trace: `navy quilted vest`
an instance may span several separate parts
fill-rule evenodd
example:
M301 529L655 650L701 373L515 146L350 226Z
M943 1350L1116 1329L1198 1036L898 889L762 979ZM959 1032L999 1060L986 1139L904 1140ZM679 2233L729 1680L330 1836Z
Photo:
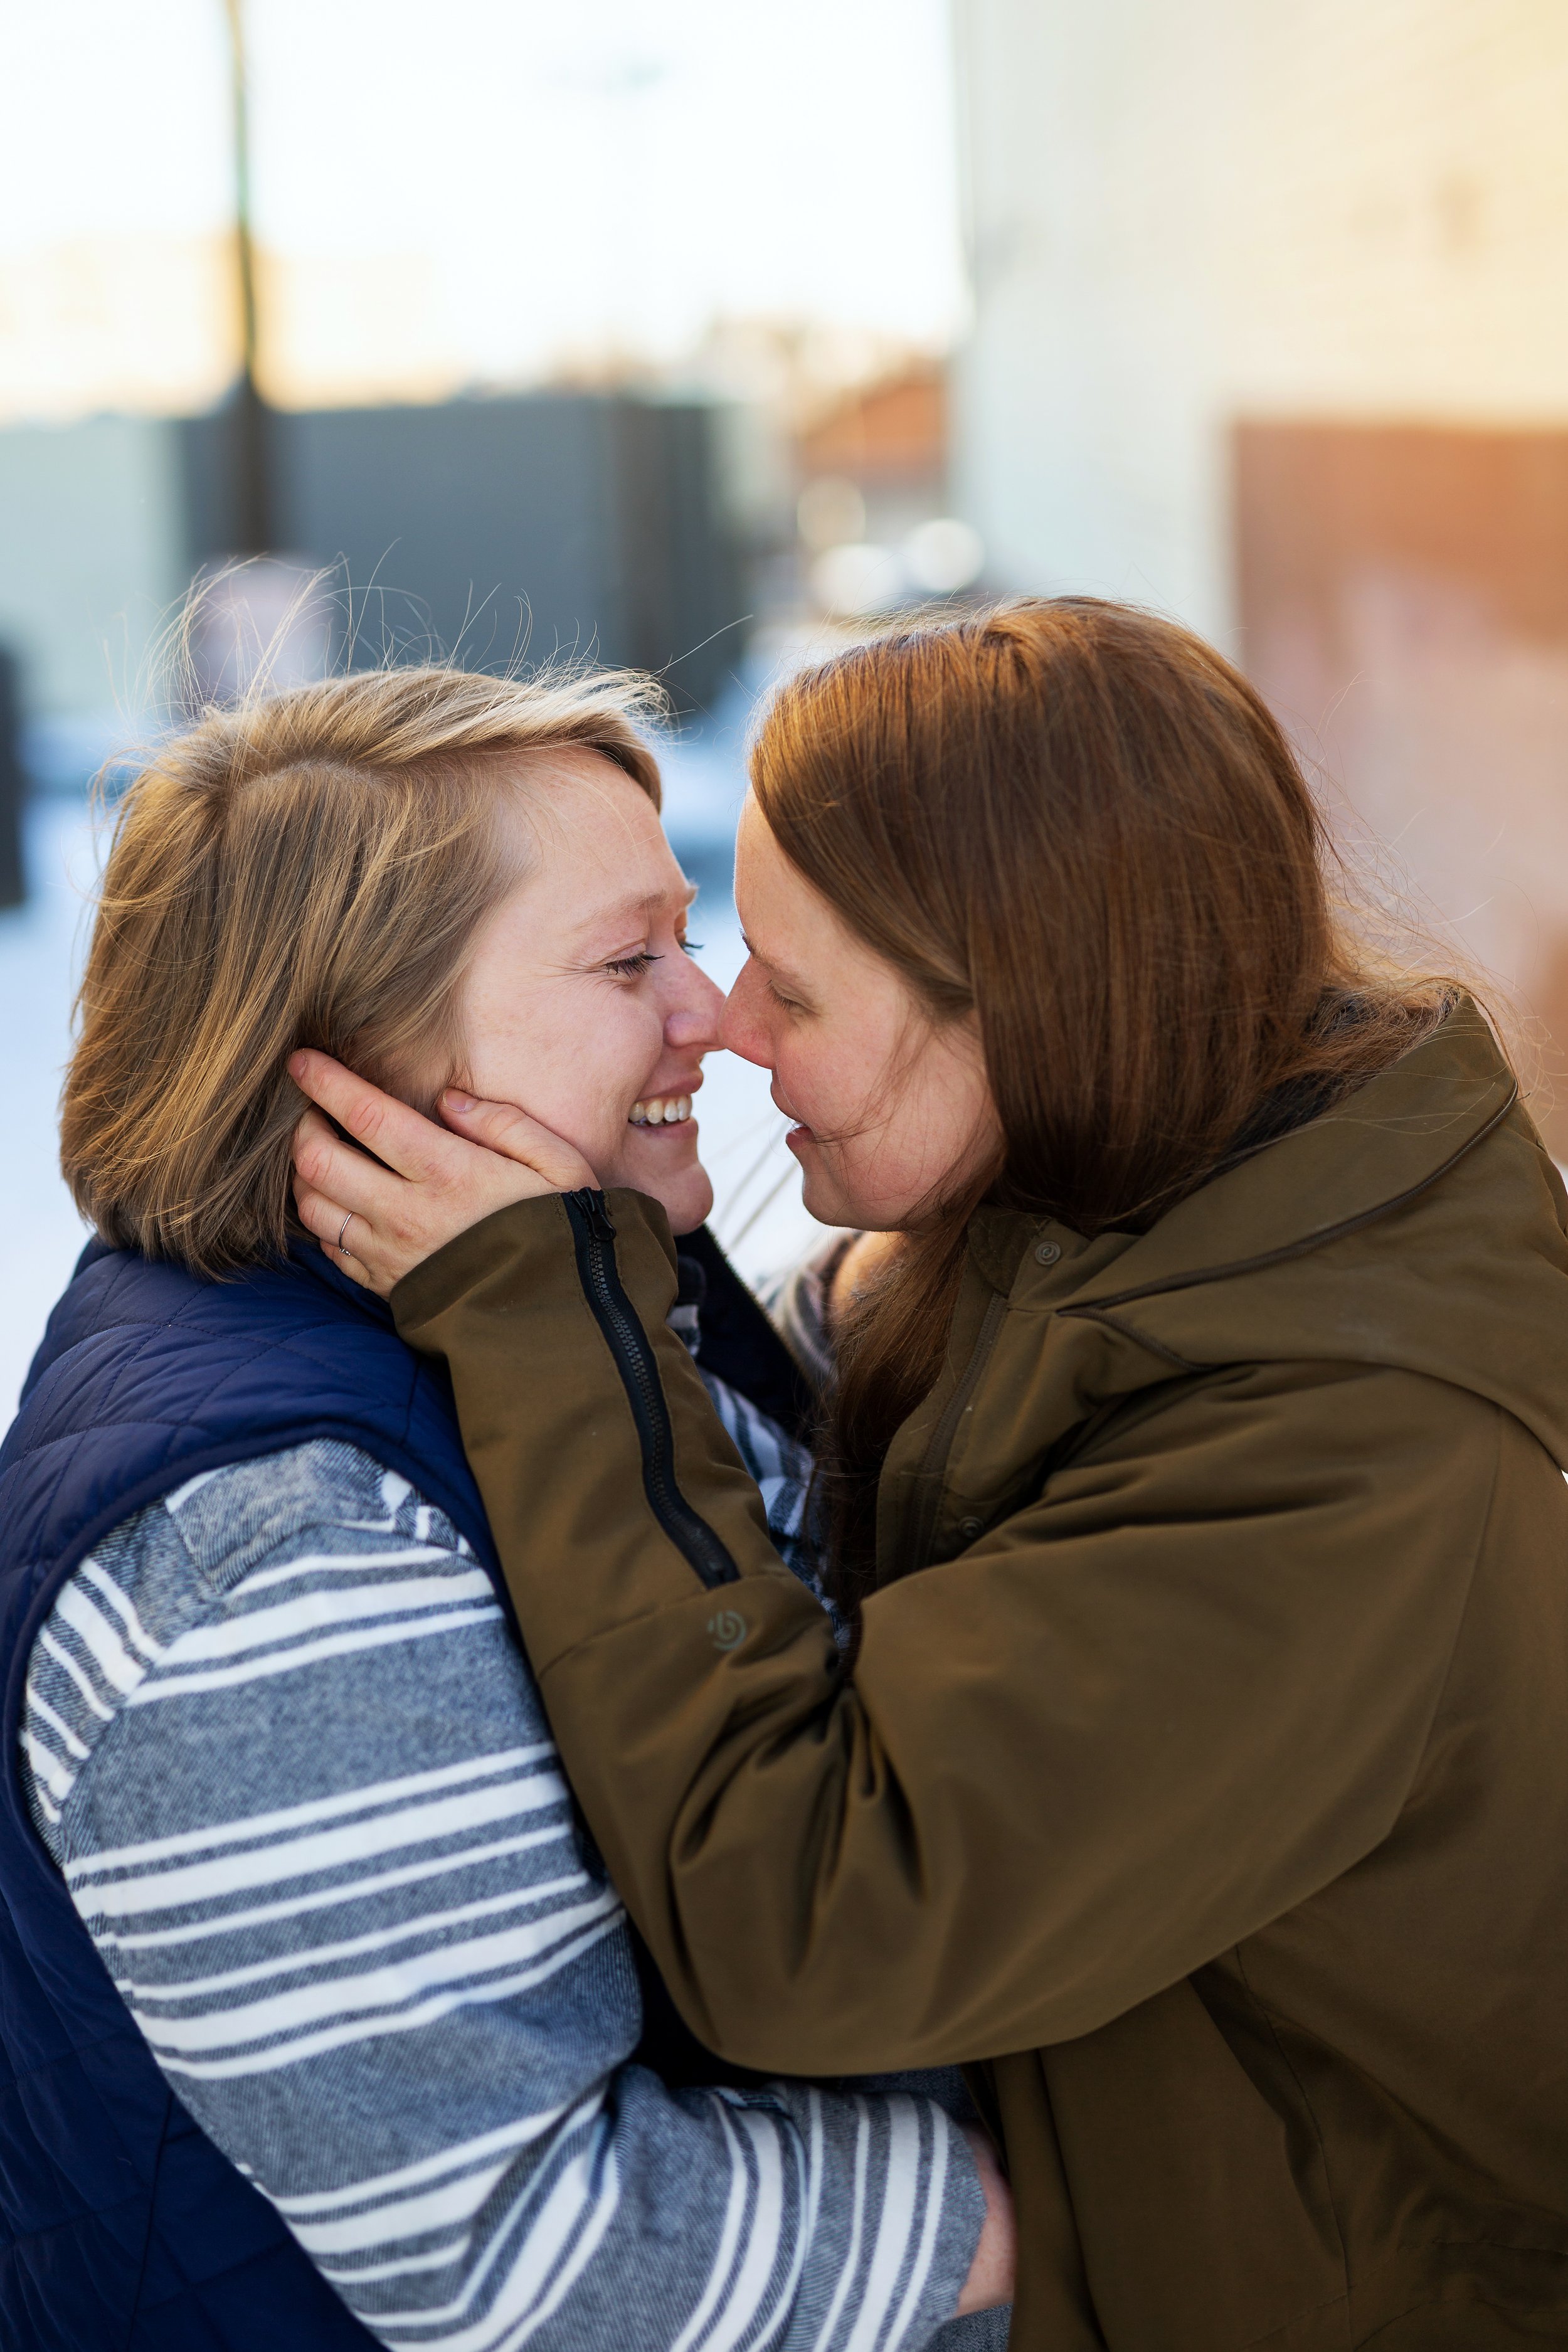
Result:
M217 1286L93 1243L53 1315L0 1460L0 2344L12 2352L365 2352L375 2341L327 2286L271 2209L187 2116L161 2077L34 1830L20 1783L17 1743L27 1652L59 1588L95 1542L130 1515L197 1473L323 1436L355 1442L445 1509L495 1575L494 1555L443 1375L403 1345L384 1306L340 1276L311 1244L288 1262Z

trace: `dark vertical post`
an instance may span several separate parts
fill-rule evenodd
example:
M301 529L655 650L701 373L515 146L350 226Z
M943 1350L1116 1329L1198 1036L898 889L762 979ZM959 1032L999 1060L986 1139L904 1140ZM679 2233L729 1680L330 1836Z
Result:
M242 361L234 414L233 553L261 556L270 550L274 534L269 415L258 387L257 373L258 324L250 204L250 170L244 0L225 0L230 35L235 191L235 248L241 324Z
M0 909L20 906L26 898L26 881L22 850L22 814L27 787L20 751L20 709L17 659L7 648L0 646Z

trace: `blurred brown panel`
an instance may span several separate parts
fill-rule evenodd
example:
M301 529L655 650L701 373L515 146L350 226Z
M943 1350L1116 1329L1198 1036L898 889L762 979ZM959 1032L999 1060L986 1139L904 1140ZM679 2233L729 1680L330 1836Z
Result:
M800 452L803 472L808 476L845 476L864 485L939 478L945 465L948 425L946 379L939 367L921 367L850 394L816 419L801 436Z
M1477 961L1505 982L1551 1032L1543 1063L1557 1075L1556 1101L1537 1103L1559 1156L1568 1158L1568 433L1247 421L1235 429L1235 505L1244 663L1328 783L1394 853L1405 874Z
M1364 426L1244 422L1236 431L1241 594L1244 627L1281 604L1303 599L1330 619L1347 569L1394 565L1452 580L1485 601L1495 625L1522 636L1568 644L1568 432L1487 432L1421 426Z

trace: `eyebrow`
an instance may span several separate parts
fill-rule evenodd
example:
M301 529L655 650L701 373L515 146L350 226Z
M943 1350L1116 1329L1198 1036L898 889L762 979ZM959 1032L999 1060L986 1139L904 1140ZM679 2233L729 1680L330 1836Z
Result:
M650 910L666 903L675 893L655 893L636 897L630 897L592 911L574 927L573 936L579 938L600 935L628 922L646 919ZM698 885L683 877L684 892L681 901L682 910L689 908L698 896Z
M742 939L748 954L773 975L805 998L809 998L809 990L803 977L789 965L764 953L755 946L742 929Z

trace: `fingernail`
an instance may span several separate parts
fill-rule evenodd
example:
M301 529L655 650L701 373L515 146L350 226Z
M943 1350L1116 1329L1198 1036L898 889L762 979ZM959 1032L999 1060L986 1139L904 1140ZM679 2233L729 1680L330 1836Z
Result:
M468 1112L477 1108L478 1098L458 1089L448 1087L443 1093L443 1101L451 1108L460 1112Z
M302 1050L289 1056L287 1066L290 1076L297 1079L302 1076L307 1066L307 1056Z

